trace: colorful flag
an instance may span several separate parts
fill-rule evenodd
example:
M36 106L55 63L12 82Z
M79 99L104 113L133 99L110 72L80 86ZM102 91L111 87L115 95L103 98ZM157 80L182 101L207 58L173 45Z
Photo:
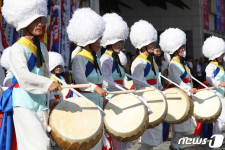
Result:
M50 51L52 51L60 53L60 38L59 40L60 36L60 33L59 20L58 21L59 15L60 10L59 12L59 6L55 5L54 7L54 11L52 17L54 18L53 21L54 19L53 26L53 40L52 38L53 43L51 48Z

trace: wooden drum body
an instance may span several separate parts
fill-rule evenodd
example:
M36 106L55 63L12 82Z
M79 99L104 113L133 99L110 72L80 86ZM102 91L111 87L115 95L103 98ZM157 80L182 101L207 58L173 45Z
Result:
M200 91L195 94L194 97L193 104L194 102L194 110L193 115L197 121L201 122L202 123L211 123L217 120L221 113L222 109L222 105L219 97L213 92L208 90L203 90L205 91Z
M136 97L132 95L126 94L120 94L120 95L113 97L107 104L104 111L106 115L104 118L104 121L105 127L108 133L115 139L122 142L129 142L134 140L138 138L143 134L146 129L148 125L148 113L147 109L144 105L141 100L140 100Z
M78 97L74 98L70 98L60 102L53 110L50 116L49 123L49 124L51 128L51 133L53 138L56 142L62 149L71 150L86 150L90 149L96 145L102 136L104 124L103 123L103 118L100 111L94 103L84 98Z
M193 111L193 103L190 98L185 92L180 89L176 88L170 88L166 90L166 95L168 107L168 112L164 120L165 121L168 123L177 124L184 122L189 119L192 115Z
M137 95L144 97L149 105L153 113L149 115L149 123L148 128L153 128L157 126L163 121L166 116L167 112L167 104L166 99L162 93L158 90L155 89L155 90L148 91L140 93L137 93ZM144 88L147 89L149 88Z

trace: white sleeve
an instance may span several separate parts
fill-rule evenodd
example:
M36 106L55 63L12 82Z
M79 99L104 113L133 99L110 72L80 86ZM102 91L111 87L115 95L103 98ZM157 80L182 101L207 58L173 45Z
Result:
M113 82L114 82L112 74L112 70L113 62L110 57L111 56L109 56L105 54L105 55L102 56L100 60L101 62L101 66L103 77L104 78L105 78ZM112 90L120 90L117 88L112 84L108 82L103 79L103 84L105 88L108 88Z
M42 43L41 42L41 47L44 51L45 55L45 61L44 74L45 77L49 77L50 79L50 75L49 64L49 57L48 52L46 46Z
M10 69L15 76L21 88L26 91L35 94L44 94L48 93L48 89L53 81L50 79L48 77L49 72L48 67L48 55L46 55L44 76L41 76L33 73L28 70L27 61L25 56L23 47L18 45L19 44L15 44L11 47L10 56Z
M172 80L173 81L183 88L185 88L183 89L188 91L192 88L189 86L181 80L179 73L180 71L176 64L172 63L170 63L169 65L168 72L169 70L169 75Z
M133 76L138 79L144 82L145 83L147 83L146 78L145 80L144 74L145 64L143 64L141 58L136 58L133 62L131 66L131 72L132 76ZM139 89L143 87L146 87L146 85L142 83L135 80L133 80L133 83L137 90L138 89Z
M206 67L205 71L206 73L206 81L211 85L215 87L219 87L220 82L216 80L215 80L214 76L214 72L216 68L215 69L214 65L210 64Z
M81 88L82 91L89 91L93 93L94 93L94 90L97 85L92 83L88 81L85 74L86 68L86 67L83 56L79 55L78 55L74 57L72 64L72 69L73 77L75 81L76 84L90 84L91 86L92 87L85 88Z

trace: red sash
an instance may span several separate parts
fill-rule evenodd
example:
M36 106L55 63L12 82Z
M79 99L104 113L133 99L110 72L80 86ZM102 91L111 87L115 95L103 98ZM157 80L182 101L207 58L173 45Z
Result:
M149 79L151 80L147 80L147 83L151 85L156 85L157 83L157 79Z
M123 86L123 80L115 80L115 82Z

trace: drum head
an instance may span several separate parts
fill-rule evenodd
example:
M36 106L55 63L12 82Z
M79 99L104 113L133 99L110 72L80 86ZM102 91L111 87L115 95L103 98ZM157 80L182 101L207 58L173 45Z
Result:
M50 126L52 130L51 133L53 138L60 147L64 149L70 149L72 148L78 150L89 149L95 146L101 137L102 136L103 128L103 119L101 113L97 107L94 103L84 98L78 97L76 98L70 98L66 100L62 101L55 107L50 116L49 123Z
M148 128L154 128L154 127L159 125L164 119L167 113L167 103L165 98L163 94L158 90L153 90L144 92L140 93L137 93L137 95L142 96L146 99L153 113L149 115L149 124ZM148 86L147 88L143 88L145 89L149 89Z
M221 112L222 108L222 106L219 98L214 92L207 90L203 90L205 91L200 91L195 94L194 97L194 102L193 100L194 106L194 110L193 115L196 119L198 121L202 123L211 123L215 121L219 116Z
M131 80L129 81L125 84L125 86L128 90L129 89L132 87L133 83L133 81Z
M147 108L143 105L142 101L137 98L137 97L127 94L122 94L112 98L107 104L104 111L106 114L105 118L104 116L104 121L105 127L109 134L113 136L113 138L119 141L126 142L132 141L136 139L141 136L147 127L148 123L148 115Z
M190 118L193 112L193 104L191 101L189 96L184 92L180 89L176 88L170 88L166 90L166 95L168 107L168 112L164 120L169 123L172 123L176 124L181 123L185 121L189 118Z

